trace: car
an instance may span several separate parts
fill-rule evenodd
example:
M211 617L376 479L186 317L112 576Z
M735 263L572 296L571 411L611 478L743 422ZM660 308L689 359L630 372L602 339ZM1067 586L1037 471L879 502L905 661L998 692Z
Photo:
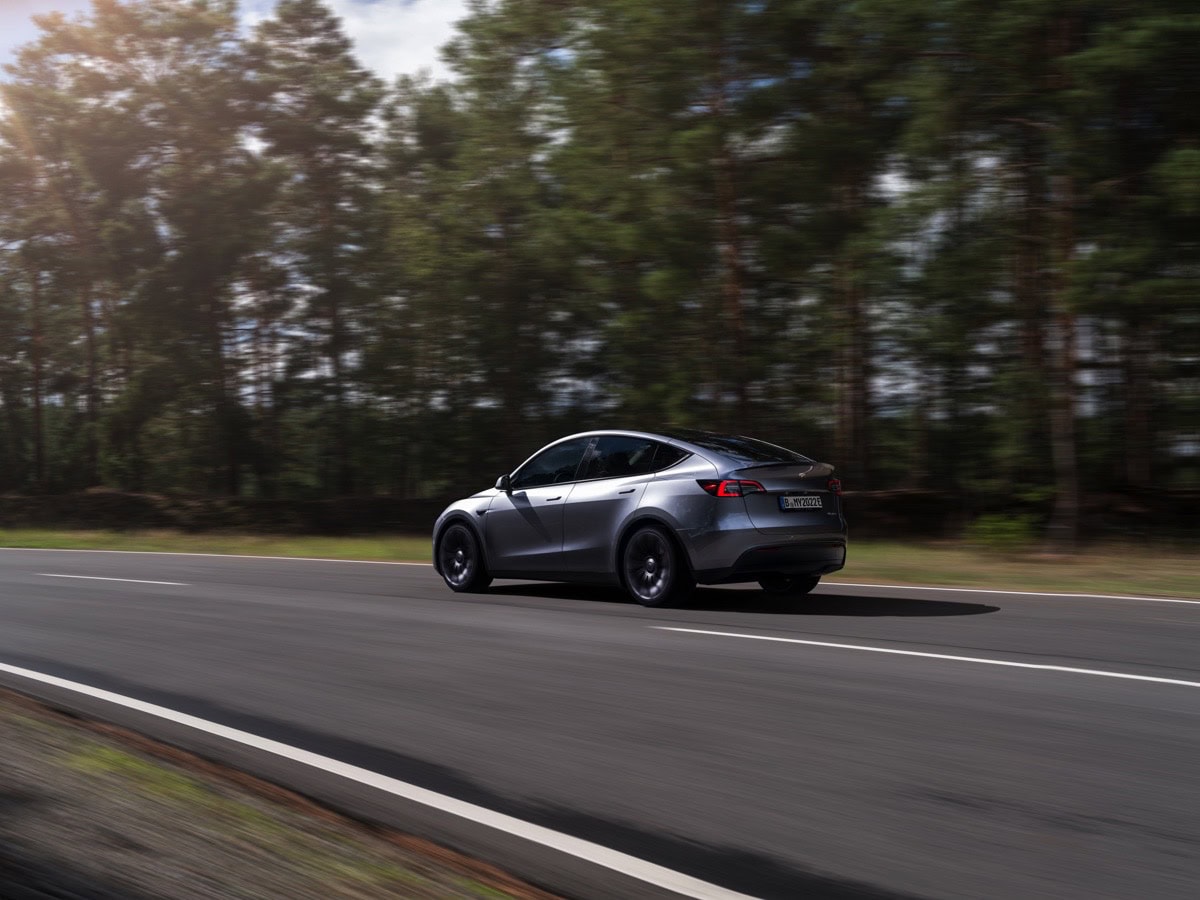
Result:
M841 485L833 466L789 449L750 437L705 431L671 429L657 432L606 430L568 435L543 447L489 488L449 505L436 520L433 532L433 565L451 591L480 593L496 578L594 583L620 586L639 603L652 607L683 603L697 584L757 582L765 592L794 597L811 592L823 575L842 569L846 559L847 527L842 508Z

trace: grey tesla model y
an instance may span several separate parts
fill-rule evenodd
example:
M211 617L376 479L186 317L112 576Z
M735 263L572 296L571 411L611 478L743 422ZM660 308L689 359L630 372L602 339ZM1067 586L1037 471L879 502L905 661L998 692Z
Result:
M488 489L451 504L437 519L433 535L433 563L452 591L482 591L496 578L591 582L620 585L642 605L657 606L684 601L695 585L757 581L768 593L799 595L813 590L822 575L844 567L847 531L841 503L841 487L832 467L782 447L748 437L697 431L669 430L660 432L598 431L567 436L546 446Z

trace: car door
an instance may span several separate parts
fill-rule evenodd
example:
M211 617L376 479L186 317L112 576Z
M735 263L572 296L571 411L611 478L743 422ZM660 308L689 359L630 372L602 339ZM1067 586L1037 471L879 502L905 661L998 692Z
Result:
M489 557L489 565L493 573L513 575L551 573L561 570L564 505L573 487L580 463L595 438L587 437L560 442L545 449L526 462L510 479L510 491L498 494L492 501L485 515L484 527Z
M608 574L611 570L615 539L620 527L637 508L648 482L653 480L652 463L657 442L647 439L622 435L602 435L589 451L580 470L579 479L568 498L565 511L562 565L568 573Z

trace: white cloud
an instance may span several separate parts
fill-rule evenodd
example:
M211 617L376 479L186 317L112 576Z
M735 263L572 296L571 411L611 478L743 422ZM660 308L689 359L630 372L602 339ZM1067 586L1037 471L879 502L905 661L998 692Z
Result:
M15 20L20 21L28 20L31 16L44 14L54 11L58 11L69 14L89 6L89 0L57 0L57 2L47 2L47 0L0 0L0 15L6 18L11 17Z
M388 80L400 74L415 74L422 69L427 69L439 80L449 77L449 72L438 56L441 48L453 35L455 23L466 15L466 0L377 0L373 2L358 0L325 0L330 8L343 22L344 30L354 43L357 55L363 64Z
M61 12L69 19L88 11L90 5L89 0L57 0L57 2L45 2L45 0L0 0L0 64L12 62L17 49L23 45L35 41L42 33L32 20L33 15L42 15L56 11Z
M453 36L455 23L466 15L466 0L324 0L330 8L343 22L344 30L354 43L358 58L367 67L389 81L399 74L412 74L427 68L438 79L449 78L449 72L439 58L439 50ZM70 16L88 12L89 0L0 0L0 63L11 61L15 47L37 38L38 30L30 20L31 15L57 10ZM247 32L273 12L274 0L240 0L240 20Z
M242 0L239 4L239 12L241 24L247 33L263 20L270 16L274 6L272 0Z

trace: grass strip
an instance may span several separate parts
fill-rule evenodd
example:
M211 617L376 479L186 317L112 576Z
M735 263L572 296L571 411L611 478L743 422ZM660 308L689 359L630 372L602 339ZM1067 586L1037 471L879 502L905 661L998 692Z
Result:
M304 557L380 561L406 561L429 562L431 555L431 536L380 535L341 537L273 535L269 534L212 532L189 533L159 530L138 531L0 529L0 546L17 548L208 553L259 556Z
M1088 548L1073 554L1025 552L995 553L958 542L900 543L900 542L851 542L846 567L825 581L972 587L995 589L1200 598L1200 553L1183 548L1138 544L1110 544Z

